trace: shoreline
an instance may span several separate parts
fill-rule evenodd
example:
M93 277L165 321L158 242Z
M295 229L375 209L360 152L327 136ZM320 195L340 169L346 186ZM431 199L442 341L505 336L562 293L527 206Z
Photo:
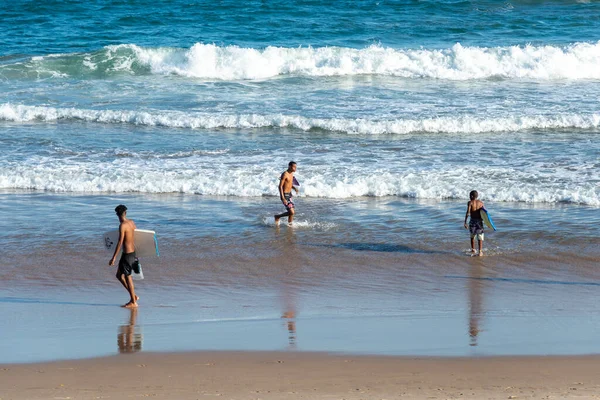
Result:
M158 232L161 258L143 260L145 279L135 286L143 301L137 313L119 308L128 298L107 263L111 255L103 247L101 233L117 226L112 210L123 199L112 196L49 195L1 196L7 206L3 215L13 219L15 228L4 232L7 248L0 273L0 301L5 328L0 331L0 362L32 362L102 356L127 352L129 346L147 352L212 351L276 351L285 350L426 357L599 354L597 292L600 282L597 239L600 235L593 208L575 207L545 210L507 205L494 206L494 219L504 227L486 239L487 257L468 257L464 251L469 239L457 216L464 216L464 205L453 201L431 202L386 200L353 201L343 208L334 200L308 202L301 218L306 224L290 229L264 222L263 214L271 210L272 202L207 199L201 197L129 195L124 203L132 205L138 225ZM422 215L433 215L431 226L422 226ZM326 225L321 224L321 215L331 212Z
M600 360L600 355L573 356L438 357L361 356L337 354L293 352L209 352L140 353L79 360L24 364L0 364L0 399L26 399L67 398L76 399L141 397L189 399L205 398L252 399L330 399L444 399L451 398L494 399L546 397L593 399L600 393L600 376L596 373Z

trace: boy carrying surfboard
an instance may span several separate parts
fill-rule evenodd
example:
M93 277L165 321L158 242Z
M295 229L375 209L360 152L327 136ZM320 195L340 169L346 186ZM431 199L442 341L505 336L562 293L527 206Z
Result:
M127 207L124 205L120 205L115 208L115 212L120 221L119 232L119 238L113 256L109 262L109 266L113 266L121 248L123 249L117 270L116 277L130 294L130 301L122 306L126 308L138 308L138 298L135 293L134 286L131 274L133 270L136 259L135 249L134 234L136 227L134 221L127 218Z
M469 193L470 200L468 203L464 223L464 227L470 231L470 242L472 255L476 255L474 239L477 238L479 250L478 256L483 256L484 226L484 222L481 214L484 209L484 205L482 201L478 200L478 192L474 190ZM469 218L469 224L466 223Z

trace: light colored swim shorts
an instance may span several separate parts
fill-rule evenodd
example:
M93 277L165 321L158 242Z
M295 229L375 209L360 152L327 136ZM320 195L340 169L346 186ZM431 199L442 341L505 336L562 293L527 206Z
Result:
M481 233L477 234L471 234L471 239L477 238L475 239L479 240L484 241L484 233Z

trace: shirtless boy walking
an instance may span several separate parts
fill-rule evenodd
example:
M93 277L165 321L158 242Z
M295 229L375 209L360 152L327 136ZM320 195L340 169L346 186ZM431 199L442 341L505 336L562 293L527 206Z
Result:
M282 173L278 188L280 198L287 211L283 213L274 216L275 224L279 226L280 218L288 216L288 224L292 225L295 209L292 199L292 190L295 190L298 194L298 189L293 185L294 175L298 167L294 161L290 161L288 165L288 169Z
M475 246L474 242L476 237L478 240L479 256L483 256L484 227L484 223L481 214L481 210L484 206L483 202L478 199L478 192L474 190L469 194L470 200L468 203L464 223L464 227L470 231L471 254L475 255ZM469 224L467 226L467 220L470 216Z
M138 308L137 300L140 298L135 293L133 281L131 274L136 257L134 239L134 231L136 228L134 221L127 218L127 207L124 205L119 205L114 209L120 221L118 242L113 255L109 263L110 266L113 266L119 252L123 247L123 251L118 266L116 277L130 294L130 301L122 306L126 308Z

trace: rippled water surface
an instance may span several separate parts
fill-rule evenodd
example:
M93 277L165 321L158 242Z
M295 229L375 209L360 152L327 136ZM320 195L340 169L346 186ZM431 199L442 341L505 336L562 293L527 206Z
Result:
M392 354L448 355L597 353L598 318L595 302L600 194L599 177L600 3L583 1L484 1L238 2L170 1L168 6L148 1L18 1L0 8L0 238L4 247L0 268L0 308L9 328L0 330L2 362L95 356L118 351L215 349L274 350L287 349ZM113 209L125 202L140 227L157 230L162 258L143 261L147 279L138 284L143 306L137 314L115 308L125 300L100 242L101 233L117 227ZM485 258L469 258L469 238L462 226L469 190L478 189L499 230L486 233ZM273 226L272 215L284 211L277 197L278 178L291 159L298 163L298 215L294 228Z

